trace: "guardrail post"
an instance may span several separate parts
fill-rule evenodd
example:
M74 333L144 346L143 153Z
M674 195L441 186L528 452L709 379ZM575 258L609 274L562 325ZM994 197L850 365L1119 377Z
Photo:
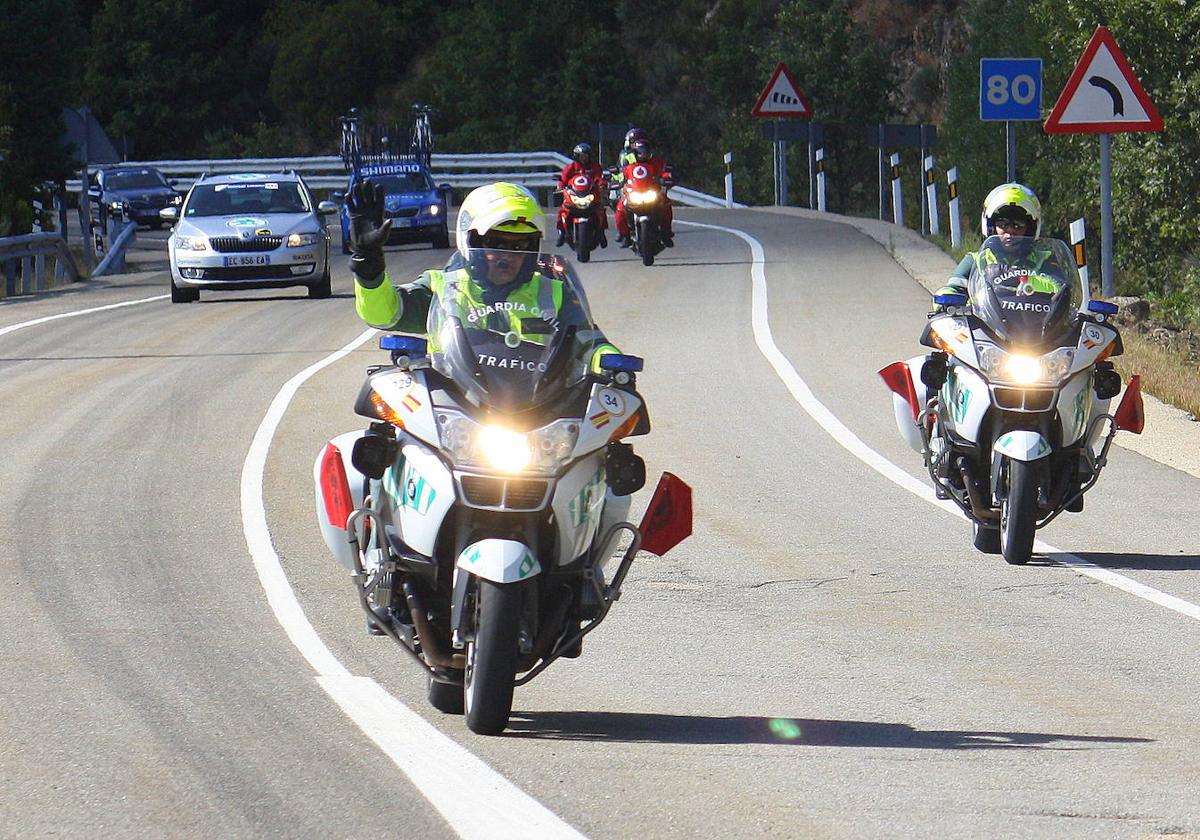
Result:
M731 163L732 161L732 154L728 152L724 154L725 172L724 180L725 192L725 207L732 208L734 203L733 178Z
M958 174L957 167L952 167L947 173L949 204L949 222L951 234L951 242L952 248L959 248L962 240L961 231L961 219L959 211L959 203L957 179Z
M827 207L826 198L826 182L825 151L823 147L816 149L815 155L817 186L817 209L821 212L826 212Z

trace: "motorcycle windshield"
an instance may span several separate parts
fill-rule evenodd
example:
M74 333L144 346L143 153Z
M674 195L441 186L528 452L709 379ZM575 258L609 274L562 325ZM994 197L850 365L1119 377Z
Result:
M583 288L573 267L558 256L488 249L470 249L471 279L463 273L448 274L446 288L431 302L427 324L431 365L456 385L473 404L507 413L522 412L554 398L587 377L592 353L601 335L593 324ZM497 281L507 279L507 283L489 282L487 274Z
M995 235L985 240L978 252L968 282L968 289L972 310L999 339L1015 343L1041 345L1057 340L1073 327L1078 309L1083 299L1082 283L1069 247L1058 239Z

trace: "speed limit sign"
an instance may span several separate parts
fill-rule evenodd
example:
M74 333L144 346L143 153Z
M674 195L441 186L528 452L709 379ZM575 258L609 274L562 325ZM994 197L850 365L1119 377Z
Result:
M980 119L984 121L1033 121L1041 119L1042 71L1042 59L1026 58L983 58L980 63Z

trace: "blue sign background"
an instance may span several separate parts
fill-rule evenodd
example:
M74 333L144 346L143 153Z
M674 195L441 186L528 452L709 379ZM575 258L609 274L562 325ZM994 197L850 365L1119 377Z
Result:
M983 58L980 62L980 119L984 121L1041 121L1042 80L1042 60L1033 58L1003 59Z

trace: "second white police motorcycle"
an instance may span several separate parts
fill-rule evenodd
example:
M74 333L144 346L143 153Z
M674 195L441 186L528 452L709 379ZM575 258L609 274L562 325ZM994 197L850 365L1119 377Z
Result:
M342 434L328 443L314 465L318 521L326 543L337 560L351 572L371 631L394 638L428 673L428 701L442 712L464 714L474 732L496 734L509 724L515 686L526 683L559 657L579 657L583 638L605 618L639 549L661 555L691 532L690 488L665 472L640 528L626 521L631 495L645 483L645 465L621 439L650 431L647 409L634 381L642 360L614 353L602 356L599 375L589 369L597 333L573 267L542 255L541 271L563 281L564 295L579 302L545 321L540 310L520 320L520 331L488 329L495 321L455 299L431 302L426 338L384 335L379 346L391 353L391 364L371 367L354 410L373 421L369 429ZM632 539L615 568L608 567L623 531Z
M938 498L953 500L973 523L975 548L987 553L1000 553L1009 564L1025 564L1031 557L1036 531L1065 511L1082 511L1084 495L1098 480L1117 429L1141 433L1143 419L1139 377L1132 377L1116 412L1109 413L1110 401L1121 392L1121 380L1109 359L1122 353L1121 337L1110 321L1118 307L1103 301L1089 300L1068 245L1055 239L1018 238L1014 244L994 235L985 241L967 284L967 294L940 294L920 341L932 351L885 367L879 372L892 392L896 423L910 447L922 454Z

